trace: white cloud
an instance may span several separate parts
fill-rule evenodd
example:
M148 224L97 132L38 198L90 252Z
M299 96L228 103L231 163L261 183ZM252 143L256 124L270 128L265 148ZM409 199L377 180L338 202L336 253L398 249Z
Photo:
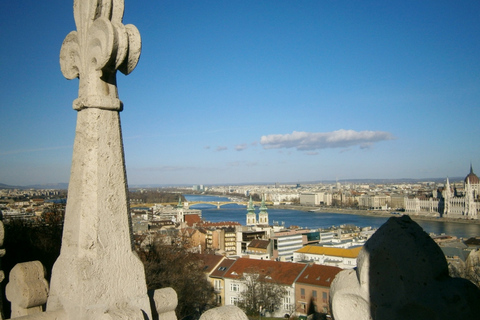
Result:
M299 132L295 131L290 134L277 134L262 136L260 142L264 149L272 149L293 148L305 151L332 148L345 148L353 146L360 146L360 148L369 148L372 144L376 142L395 139L391 133L382 131L357 131L340 129L340 130L329 132Z
M218 146L216 149L216 151L224 151L228 149L228 147L224 146Z
M247 148L247 144L245 143L237 145L235 147L236 152L237 151L241 151L246 149Z

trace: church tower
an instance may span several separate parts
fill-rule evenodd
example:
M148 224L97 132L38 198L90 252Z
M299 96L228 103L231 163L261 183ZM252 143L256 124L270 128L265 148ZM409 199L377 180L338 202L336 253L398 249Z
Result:
M259 217L259 221L257 222L261 225L268 225L269 223L267 208L266 204L265 203L265 198L266 197L262 196L262 200L260 208Z
M176 221L177 223L181 223L185 222L184 219L184 208L180 195L179 200L177 206L177 216Z
M452 198L452 193L449 181L449 180L448 176L447 178L444 190L443 191L443 195L442 193L444 204L444 210L443 214L448 214L450 210L450 202Z
M251 195L250 198L247 209L246 220L246 225L255 225L257 224L255 210L252 199Z

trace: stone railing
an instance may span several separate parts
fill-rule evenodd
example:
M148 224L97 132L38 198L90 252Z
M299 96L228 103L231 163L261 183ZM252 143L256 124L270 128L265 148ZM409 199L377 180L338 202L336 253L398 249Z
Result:
M423 319L449 320L454 319L480 319L480 291L474 284L467 280L458 278L451 278L448 274L448 266L444 255L439 247L423 229L408 216L403 216L399 218L391 218L377 230L375 234L367 241L357 257L357 268L353 270L344 270L337 275L331 286L331 306L332 314L335 320L386 319L390 320Z

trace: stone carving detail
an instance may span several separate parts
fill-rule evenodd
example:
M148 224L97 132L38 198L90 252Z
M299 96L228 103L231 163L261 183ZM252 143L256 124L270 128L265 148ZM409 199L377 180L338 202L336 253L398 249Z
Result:
M3 222L1 220L0 222L0 247L3 247L5 231ZM0 270L0 283L4 280L5 276L4 275L4 271L2 270ZM6 252L6 250L2 248L1 250L0 248L0 258L4 256ZM1 300L0 298L0 302L1 304Z
M398 320L403 319L477 319L480 314L480 290L468 280L449 277L447 262L441 250L423 229L406 215L399 218L391 218L368 240L357 257L357 270L344 270L337 275L331 286L331 309L335 320L376 319Z
M73 108L79 110L89 107L118 110L122 110L122 104L118 97L116 82L116 69L127 75L135 68L139 59L141 50L141 39L138 29L133 25L123 25L124 0L74 0L74 16L77 30L69 33L64 40L60 54L60 64L63 75L68 79L79 78L79 97L73 102Z
M177 308L178 300L177 295L174 289L170 288L165 288L163 289L158 289L154 291L153 296L153 302L155 306L155 310L157 314L158 320L177 320L175 312L176 306ZM151 311L154 313L154 310Z
M42 306L47 302L48 290L48 283L45 279L45 273L43 265L40 261L32 261L34 262L19 263L10 271L9 278L9 282L6 287L6 297L11 303L11 318L16 318L18 317L42 312Z
M239 308L230 304L229 306L224 306L208 310L200 317L200 320L248 320L248 318L243 311Z

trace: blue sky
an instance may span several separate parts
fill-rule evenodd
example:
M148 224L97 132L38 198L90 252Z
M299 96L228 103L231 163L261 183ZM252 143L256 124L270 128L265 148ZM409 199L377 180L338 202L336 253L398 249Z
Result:
M136 24L142 37L142 54L137 68L128 76L117 74L120 99L125 103L121 114L129 184L229 184L255 182L295 182L319 180L374 178L417 178L466 176L470 163L480 171L480 2L476 1L229 1L177 1L125 0L124 24ZM59 69L59 53L63 38L75 28L73 17L73 0L1 0L0 5L0 66L0 183L15 185L68 182L77 112L72 109L72 102L78 95L78 79L67 81Z

